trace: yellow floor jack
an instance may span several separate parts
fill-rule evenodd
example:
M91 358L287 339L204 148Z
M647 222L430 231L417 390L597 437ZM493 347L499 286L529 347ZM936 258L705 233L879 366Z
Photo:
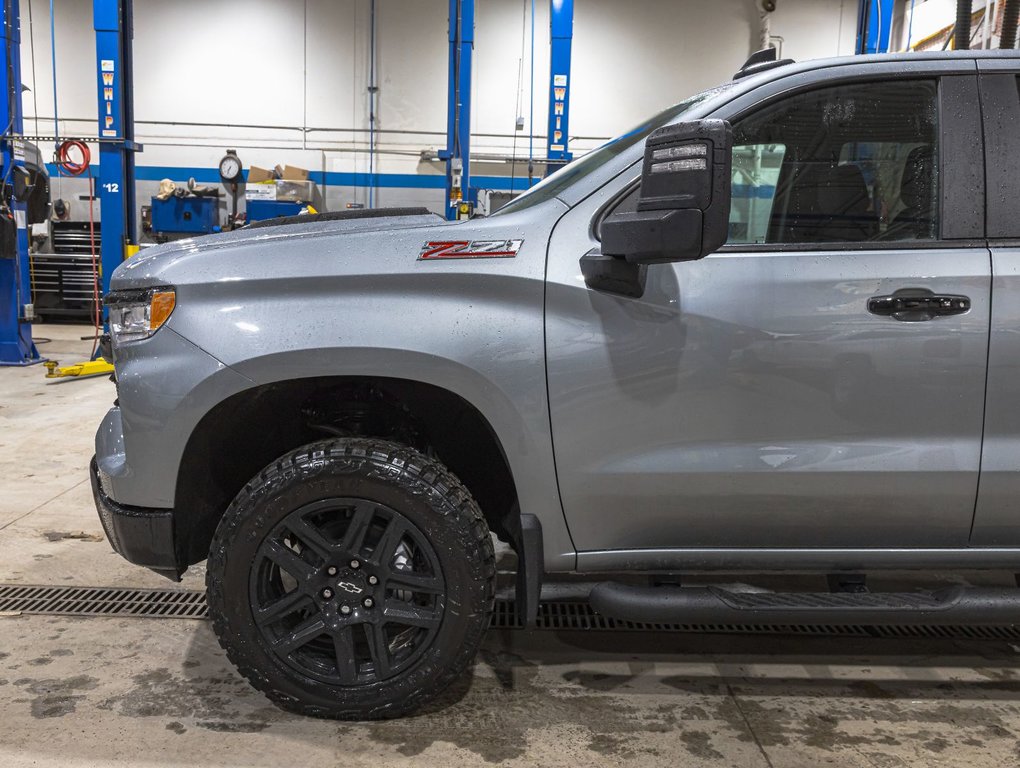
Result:
M47 371L45 378L51 380L73 380L113 374L114 366L102 357L101 346L95 353L91 360L66 366L60 366L58 361L52 360L43 362Z
M80 379L104 375L111 375L114 371L114 366L102 358L98 359L61 367L58 361L48 361L44 363L47 370L45 379L60 379L64 380L75 379Z

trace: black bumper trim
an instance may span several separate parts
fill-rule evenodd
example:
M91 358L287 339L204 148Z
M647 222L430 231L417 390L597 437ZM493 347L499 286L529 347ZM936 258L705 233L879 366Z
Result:
M119 504L105 494L99 478L97 461L94 456L90 464L90 477L93 495L99 517L106 535L115 551L131 563L147 567L175 581L179 581L182 570L178 564L174 549L173 510L136 507Z

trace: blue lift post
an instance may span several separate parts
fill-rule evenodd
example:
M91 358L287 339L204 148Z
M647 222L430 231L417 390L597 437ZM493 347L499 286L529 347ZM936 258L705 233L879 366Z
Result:
M42 361L32 339L32 329L25 307L31 303L31 281L25 204L11 199L10 213L16 225L15 252L0 251L0 365L31 365ZM14 165L20 165L24 158L24 146L15 137L23 133L22 91L20 45L20 12L18 0L2 0L2 39L4 70L3 89L0 101L6 127L0 146L3 174L3 187L11 182L11 170Z
M101 297L109 293L111 276L123 260L137 252L136 236L135 175L134 153L143 148L134 141L132 54L132 0L93 0L93 18L96 39L99 161L98 194L101 220L99 269ZM111 373L114 369L110 362L100 358L98 348L92 361L59 368L56 363L47 363L47 378L54 379L69 377L80 378ZM109 319L104 308L103 317L104 327Z
M111 274L123 260L137 252L134 153L142 148L134 140L132 53L132 0L93 0L94 26L96 38L100 154L98 189L101 211L101 291L103 295L109 292Z
M894 8L896 4L891 0L860 0L856 54L885 53L889 51Z
M472 59L474 36L474 0L450 0L449 11L449 82L447 147L439 155L446 163L446 214L448 219L453 220L463 213L470 213L476 202L476 191L470 187L470 132ZM462 209L462 203L467 204L467 210Z
M550 0L550 31L551 35L550 68L549 113L547 139L547 176L573 159L569 149L569 120L570 74L574 0Z

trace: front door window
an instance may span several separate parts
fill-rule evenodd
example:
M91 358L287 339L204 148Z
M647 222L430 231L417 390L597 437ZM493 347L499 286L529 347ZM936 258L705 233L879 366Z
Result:
M933 80L846 84L787 97L739 122L734 129L733 176L729 244L824 244L936 239L938 235L937 88Z

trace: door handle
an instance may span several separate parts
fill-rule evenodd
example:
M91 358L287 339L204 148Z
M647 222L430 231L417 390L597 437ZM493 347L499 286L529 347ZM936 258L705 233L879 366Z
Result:
M897 321L912 322L927 321L937 317L963 314L971 310L971 300L968 296L948 294L935 294L925 289L904 289L889 295L871 297L867 303L867 310L873 314L884 317L891 317Z

